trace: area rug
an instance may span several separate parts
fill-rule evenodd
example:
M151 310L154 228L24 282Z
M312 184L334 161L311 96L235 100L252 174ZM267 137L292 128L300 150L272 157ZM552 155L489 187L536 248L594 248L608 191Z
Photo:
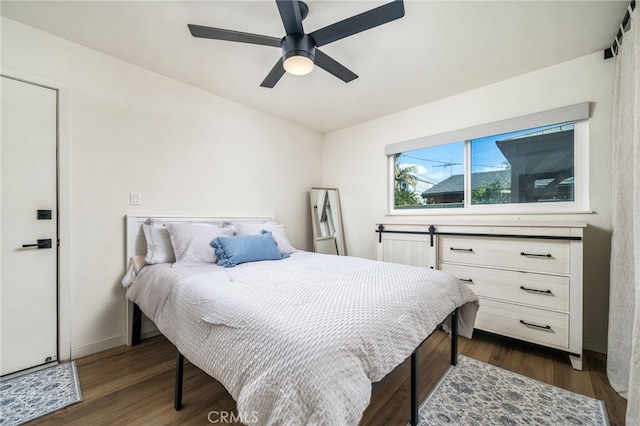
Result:
M0 426L19 425L75 403L82 401L81 391L75 361L73 361L6 380L0 381L0 398L1 402L0 419Z
M461 355L458 359L458 366L451 367L432 391L419 409L419 426L458 425L547 425L551 426L564 425L609 425L604 402L555 387Z

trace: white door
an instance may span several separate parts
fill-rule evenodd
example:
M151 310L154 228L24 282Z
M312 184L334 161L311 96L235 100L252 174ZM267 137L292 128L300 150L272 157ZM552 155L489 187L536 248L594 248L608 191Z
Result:
M0 267L1 271L0 376L48 363L57 360L57 271L58 267L57 218L57 94L55 90L2 76L0 89L1 97L1 201L0 226L1 254Z

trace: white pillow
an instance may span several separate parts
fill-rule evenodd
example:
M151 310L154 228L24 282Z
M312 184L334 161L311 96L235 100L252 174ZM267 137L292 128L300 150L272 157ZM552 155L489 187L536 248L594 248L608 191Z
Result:
M287 236L286 227L273 220L270 220L263 223L247 222L233 222L233 227L238 235L261 235L262 230L270 231L275 242L276 242L278 249L281 254L289 254L297 251L290 243Z
M211 224L197 223L167 223L166 225L175 254L175 262L172 267L187 265L194 265L215 263L217 259L214 248L209 244L213 239L222 236L233 236L234 232L232 228L226 227L222 227Z
M145 260L147 264L166 263L175 262L175 256L168 231L167 230L162 222L149 217L143 224L143 230L147 245L147 250Z

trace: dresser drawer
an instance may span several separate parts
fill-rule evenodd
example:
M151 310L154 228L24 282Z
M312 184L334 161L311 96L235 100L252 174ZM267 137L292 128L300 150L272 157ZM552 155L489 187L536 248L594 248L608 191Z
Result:
M480 299L480 307L476 319L475 328L527 341L566 350L569 346L569 315L565 314L485 299Z
M439 238L438 257L439 261L513 269L517 270L569 274L569 263L570 247L568 242L563 240L553 240L521 238L502 238L453 236L444 235Z
M487 297L530 305L537 307L567 311L569 310L569 286L570 278L567 276L549 275L478 267L455 264L440 263L438 269L449 273L462 280L480 297Z

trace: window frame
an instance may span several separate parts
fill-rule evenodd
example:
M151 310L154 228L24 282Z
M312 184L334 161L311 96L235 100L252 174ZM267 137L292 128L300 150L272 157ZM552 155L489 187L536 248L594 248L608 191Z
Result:
M476 215L489 214L493 215L508 214L563 214L590 213L589 184L589 102L557 109L460 130L388 145L385 150L388 162L387 172L388 215L407 216L432 215ZM471 204L471 140L484 137L561 123L574 122L574 171L575 181L573 201L495 204ZM394 171L395 167L394 154L460 141L464 141L464 188L465 194L463 207L399 209L395 207L395 176Z

